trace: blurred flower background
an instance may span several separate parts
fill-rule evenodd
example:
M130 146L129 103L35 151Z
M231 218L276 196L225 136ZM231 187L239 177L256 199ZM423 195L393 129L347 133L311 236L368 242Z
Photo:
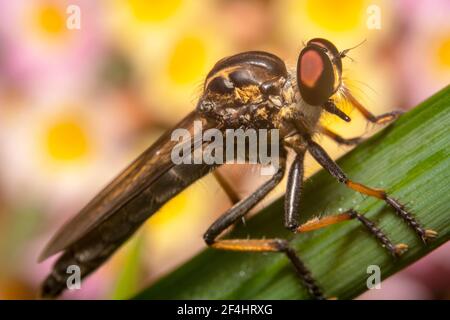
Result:
M377 114L394 109L407 110L450 82L450 1L326 0L213 0L209 1L181 0L98 0L16 0L0 2L0 299L35 298L39 286L55 258L37 265L36 259L46 242L62 223L75 214L103 186L162 133L194 108L204 77L216 61L225 56L247 50L265 50L277 54L293 68L304 42L313 37L323 37L331 40L341 50L365 41L344 62L345 81L370 110ZM120 299L129 297L203 248L202 234L211 222L231 204L213 177L206 177L183 192L165 206L107 263L84 283L83 290L65 293L64 298ZM373 290L362 295L362 299L383 298L450 298L450 248L448 244L384 282L382 290ZM257 171L225 167L221 171L236 187L241 196L248 194L258 181ZM375 131L355 111L350 125L330 117L323 120L332 128L345 136L368 135ZM348 150L320 137L325 147L336 157ZM308 176L319 168L310 159L306 165ZM284 187L280 187L262 206L281 193ZM79 12L79 29L71 24Z

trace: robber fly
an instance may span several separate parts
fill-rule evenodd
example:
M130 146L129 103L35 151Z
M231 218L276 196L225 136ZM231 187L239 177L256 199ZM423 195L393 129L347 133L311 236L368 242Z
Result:
M249 196L237 202L211 225L204 235L204 240L208 246L223 250L284 253L292 264L298 276L313 298L321 299L325 297L311 273L287 241L283 239L221 239L220 234L240 220L282 180L286 170L286 158L288 149L296 154L288 173L284 220L285 227L295 233L306 232L347 220L358 219L376 239L392 256L400 256L408 247L404 244L394 245L384 233L371 221L353 209L342 213L311 220L299 225L299 205L304 177L304 155L308 151L320 165L341 183L359 193L379 199L391 207L424 242L436 237L436 232L422 227L401 203L383 190L369 187L350 179L313 138L319 131L333 139L338 143L350 145L358 143L358 138L346 139L331 131L320 127L319 118L324 111L333 114L348 122L351 118L337 107L334 101L338 98L344 98L356 108L370 123L381 124L389 122L399 117L400 112L392 112L376 116L367 110L351 93L342 81L342 60L349 50L340 51L328 40L316 38L307 42L299 55L296 70L288 71L284 62L272 53L254 51L241 53L220 60L207 75L201 96L195 110L175 126L192 132L194 121L201 121L205 128L216 128L223 131L230 128L279 129L279 168L270 179ZM61 251L62 255L57 260L50 275L44 281L41 294L45 297L55 297L65 289L68 276L67 269L69 265L79 265L82 277L89 275L108 259L137 229L164 204L195 181L216 169L219 165L195 164L174 164L171 160L170 153L176 142L171 140L169 130L132 163L73 218L60 229L45 248L40 256L41 261Z

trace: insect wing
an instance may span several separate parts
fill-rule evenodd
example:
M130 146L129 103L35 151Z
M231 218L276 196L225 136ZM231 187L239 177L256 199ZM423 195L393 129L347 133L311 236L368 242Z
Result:
M117 210L138 195L147 188L162 175L175 166L171 158L172 149L180 142L171 140L171 135L173 130L169 130L125 169L108 185L101 191L74 217L65 224L59 230L49 242L40 255L38 261L42 261L56 253L68 247L78 240L94 228L101 222L107 219ZM208 128L214 126L201 118L195 110L184 118L174 129L183 128L189 131L192 137L194 137L194 121L198 120L202 122L203 128ZM198 145L198 142L193 141L188 144L194 145ZM202 138L197 136L196 139Z

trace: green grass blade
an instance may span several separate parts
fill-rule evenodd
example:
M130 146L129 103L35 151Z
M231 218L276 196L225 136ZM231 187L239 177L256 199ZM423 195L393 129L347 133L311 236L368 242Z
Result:
M125 261L122 269L118 276L111 298L115 300L126 299L133 295L136 291L139 286L139 279L141 272L141 265L140 265L143 248L144 235L140 232L136 237L131 240L127 245L129 249L125 258Z
M346 222L306 234L292 235L282 227L283 199L279 199L248 221L246 227L240 226L233 232L233 236L271 237L275 236L293 239L293 244L301 257L310 269L327 296L334 296L343 299L353 298L366 290L367 270L368 265L379 265L383 279L405 267L447 241L450 236L450 156L450 87L447 87L341 158L338 162L351 178L373 187L385 188L396 198L405 203L423 225L439 232L438 238L428 246L423 245L414 232L381 201L362 196L340 185L324 171L319 172L306 182L301 209L303 221L319 214L328 214L353 207L370 218L378 222L380 226L395 243L407 243L410 251L396 261L371 237L357 221ZM207 249L139 294L136 298L143 299L305 299L309 296L296 277L285 255L274 253L265 254L228 252Z

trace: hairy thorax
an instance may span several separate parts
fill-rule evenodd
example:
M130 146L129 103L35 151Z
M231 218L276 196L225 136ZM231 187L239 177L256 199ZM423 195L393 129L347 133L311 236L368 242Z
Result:
M288 72L285 76L273 80L272 87L272 93L264 92L261 83L250 84L238 86L230 82L231 89L227 91L218 92L207 86L203 95L199 102L197 109L207 118L215 120L225 128L230 129L235 129L239 128L246 129L278 129L280 132L279 136L282 139L291 134L297 128L301 128L304 134L311 136L315 133L317 124L321 113L321 108L309 105L302 100L299 93L292 73ZM222 71L220 76L222 77L227 74Z

